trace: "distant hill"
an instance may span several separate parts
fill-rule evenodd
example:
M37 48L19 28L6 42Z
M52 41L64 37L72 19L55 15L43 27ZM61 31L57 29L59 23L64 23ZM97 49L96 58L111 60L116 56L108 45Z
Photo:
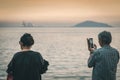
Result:
M79 23L74 26L77 27L112 27L112 26L105 23L98 22L92 21L85 21L80 23Z

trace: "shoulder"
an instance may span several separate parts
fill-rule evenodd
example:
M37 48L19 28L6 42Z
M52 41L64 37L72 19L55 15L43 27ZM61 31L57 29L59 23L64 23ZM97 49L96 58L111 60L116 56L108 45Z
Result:
M36 55L41 54L39 52L35 51L29 51L30 53Z
M92 53L95 55L97 55L104 49L100 48L98 49L97 49Z
M112 51L117 52L115 53L119 53L119 51L115 48L111 47Z
M119 55L119 51L115 48L111 47L112 49L113 54L114 52L119 58L120 56Z
M119 56L119 51L116 49L112 47L106 47L108 48L101 47L103 48L100 48L96 50L95 49L95 54L101 54L99 55L106 53L106 52L109 53L113 53Z
M93 52L96 54L104 53L106 51L104 47L102 47L97 49Z
M31 51L31 53L34 57L42 59L40 58L43 58L40 52L35 51Z
M30 51L35 55L41 56L41 53L36 51Z
M98 51L99 53L105 50L104 49L102 46L101 48L97 49L97 53Z
M14 58L22 54L21 52L16 52L13 57Z

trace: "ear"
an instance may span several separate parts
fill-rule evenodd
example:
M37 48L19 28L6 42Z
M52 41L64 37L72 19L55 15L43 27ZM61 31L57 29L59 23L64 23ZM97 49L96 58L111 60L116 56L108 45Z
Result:
M22 47L23 45L23 44L20 40L19 43Z
M99 40L99 43L102 48L103 44L101 40Z

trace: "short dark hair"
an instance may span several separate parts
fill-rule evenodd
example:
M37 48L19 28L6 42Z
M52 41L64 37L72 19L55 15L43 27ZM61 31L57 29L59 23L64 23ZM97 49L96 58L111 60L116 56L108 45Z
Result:
M104 32L99 33L98 37L100 41L104 44L110 45L109 44L111 43L112 39L111 33L107 31L102 31Z
M23 35L20 39L20 42L24 43L23 44L23 46L28 46L28 47L33 45L34 44L34 40L32 36L30 35L32 34L26 33L24 34Z

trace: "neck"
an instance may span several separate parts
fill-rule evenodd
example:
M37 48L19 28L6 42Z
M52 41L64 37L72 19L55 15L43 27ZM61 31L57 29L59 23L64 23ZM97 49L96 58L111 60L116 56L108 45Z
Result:
M30 49L22 49L22 51L30 51Z
M23 51L28 51L32 48L30 47L22 46L21 49Z
M111 46L109 44L106 44L102 45L102 47L107 46Z

